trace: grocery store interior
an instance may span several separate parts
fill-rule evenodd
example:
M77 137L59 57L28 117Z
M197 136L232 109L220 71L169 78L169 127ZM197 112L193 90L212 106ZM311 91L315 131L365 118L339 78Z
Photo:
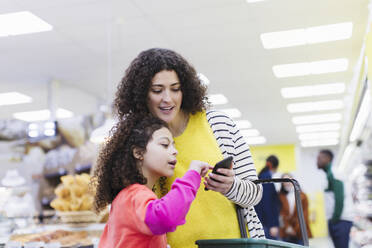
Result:
M196 70L201 83L206 86L211 109L221 111L230 117L239 129L250 149L257 173L264 168L270 155L276 155L280 164L272 177L279 177L289 172L299 183L308 200L307 217L311 232L310 247L328 248L335 247L329 232L326 208L328 204L325 191L329 185L327 174L316 166L319 151L327 149L334 154L331 170L335 178L343 182L345 205L347 197L352 209L349 248L372 247L372 86L368 79L372 74L372 29L372 2L367 0L198 0L181 1L161 0L53 0L0 0L0 247L96 247L109 215L109 210L98 215L92 212L93 198L87 189L100 150L117 120L112 108L117 87L131 62L140 52L152 48L166 48L181 54ZM60 191L70 179L84 188L79 206L55 207L51 202L62 195ZM28 241L56 231L65 231L69 239L60 239L48 246L48 240L39 246L27 246Z

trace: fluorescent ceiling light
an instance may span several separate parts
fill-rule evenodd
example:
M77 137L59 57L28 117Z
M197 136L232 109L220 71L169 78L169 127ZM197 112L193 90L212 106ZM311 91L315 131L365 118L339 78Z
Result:
M356 150L356 145L354 143L350 143L345 149L344 151L339 165L338 168L339 171L343 171L346 168L350 161L349 161L351 156L354 152L355 148Z
M301 146L306 147L311 147L328 146L333 146L338 144L339 143L338 139L326 139L322 140L315 140L303 141L301 142Z
M234 108L230 108L228 109L220 109L219 111L223 112L231 118L237 118L241 117L242 114L241 113L238 109Z
M292 87L282 88L281 91L283 98L294 98L305 97L318 96L325 95L340 94L344 92L345 90L345 83L333 83L329 84L324 84L312 85L304 86Z
M317 26L309 28L306 31L306 38L309 44L326 42L339 40L343 40L351 38L352 34L353 27L353 23L351 22L343 22L345 23L341 23L328 25Z
M343 107L343 102L340 100L329 100L327 101L307 102L300 103L296 103L288 104L287 107L288 112L292 113L307 112L318 111L331 110L342 109Z
M265 49L270 49L295 46L318 43L347 39L351 38L353 26L352 22L346 22L337 24L317 26L303 29L296 29L276 32L264 33L260 35L261 40L263 45Z
M296 131L299 133L305 133L323 131L336 131L340 129L341 127L342 126L338 123L327 123L327 124L309 125L298 126L296 127Z
M51 115L49 110L45 109L45 110L22 112L15 113L14 112L13 117L17 119L27 121L27 122L42 121L49 120ZM59 119L69 118L73 117L73 113L70 111L65 109L59 108L56 112L56 118Z
M28 103L32 102L32 98L26 95L22 94L18 92L9 92L5 93L0 93L0 106L5 105L12 105L17 104Z
M260 134L258 130L256 129L244 129L246 130L242 130L240 131L242 136L247 137L252 137L259 136Z
M252 126L252 124L247 120L238 120L234 121L236 125L237 128L240 129L244 129L251 128Z
M338 139L340 135L338 132L318 132L316 133L303 133L299 135L299 139L302 141L309 140L314 140L331 139Z
M259 137L245 137L246 142L250 145L261 144L267 143L266 142L266 138L262 136L257 136Z
M367 121L371 111L371 102L369 90L366 90L363 97L362 102L359 109L353 125L353 127L349 138L350 142L354 142L357 138L359 138Z
M344 58L339 58L341 59L325 60L299 63L287 64L276 65L272 67L273 72L276 77L279 78L289 77L302 76L313 74L322 74L326 73L339 72L347 70L348 66L348 59Z
M209 95L208 98L212 105L220 105L228 103L228 99L222 94L211 94L213 95Z
M211 84L210 83L209 79L203 74L201 73L197 73L197 75L202 84L207 85Z
M23 34L43 32L52 30L53 28L52 26L30 12L28 11L24 11L22 12L18 12L0 15L0 37L2 36L19 35Z
M292 122L296 125L303 124L317 123L330 122L336 122L341 120L342 119L342 115L339 113L333 113L329 114L311 115L297 116L292 118Z

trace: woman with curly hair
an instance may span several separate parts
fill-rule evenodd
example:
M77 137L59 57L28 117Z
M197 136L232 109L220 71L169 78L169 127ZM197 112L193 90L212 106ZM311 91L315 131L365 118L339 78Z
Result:
M185 223L185 216L200 186L201 176L205 176L209 168L209 164L199 161L192 161L187 171L182 177L175 180L170 191L159 200L152 190L155 183L161 176L168 177L173 175L177 160L176 159L177 151L174 144L172 135L164 122L154 117L136 118L129 116L124 120L119 122L113 130L110 138L102 150L100 154L94 176L96 191L94 208L98 212L111 203L109 219L105 227L99 243L99 248L116 247L134 248L149 247L165 248L167 244L165 233L174 231L177 226Z
M159 194L164 195L174 180L184 174L190 161L195 159L205 161L209 164L214 164L225 157L233 156L233 169L220 169L221 176L210 173L204 180L205 187L210 191L199 190L198 196L191 207L186 219L186 224L180 227L175 231L167 235L169 244L174 248L185 247L195 247L195 240L217 238L240 238L240 232L234 203L243 207L250 237L255 238L264 238L264 233L260 222L253 207L262 199L262 186L254 184L252 181L257 179L257 174L249 148L233 121L225 114L208 109L208 100L206 96L206 88L200 81L195 70L182 56L171 50L158 48L154 48L142 52L133 60L127 69L116 94L115 105L119 120L123 120L129 114L149 114L157 117L166 122L173 135L178 152L177 159L178 163L173 176L165 180L161 180L156 190Z

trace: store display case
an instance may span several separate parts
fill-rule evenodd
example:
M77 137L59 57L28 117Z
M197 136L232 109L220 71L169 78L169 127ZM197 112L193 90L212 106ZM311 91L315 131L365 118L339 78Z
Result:
M9 154L9 163L5 168L4 175L0 176L0 242L0 247L41 247L45 248L58 247L96 247L109 212L105 211L98 215L92 211L93 196L88 188L90 180L90 173L97 151L97 146L88 142L89 136L87 132L89 124L81 120L89 120L89 117L79 117L74 120L66 120L62 123L54 122L55 131L46 137L44 128L49 122L41 122L28 124L19 121L13 122L0 122L0 139L5 140L0 148L0 152ZM68 197L62 199L66 209L61 209L59 204L53 206L52 202L61 197L64 193L68 193ZM40 167L39 172L35 169L30 171L28 167ZM66 188L62 188L65 178L67 182ZM41 202L41 208L37 208L37 202ZM38 173L30 175L29 171ZM16 147L18 152L13 152ZM13 128L7 129L13 124ZM36 137L36 133L42 134ZM25 179L22 175L28 175ZM12 158L16 156L17 160Z

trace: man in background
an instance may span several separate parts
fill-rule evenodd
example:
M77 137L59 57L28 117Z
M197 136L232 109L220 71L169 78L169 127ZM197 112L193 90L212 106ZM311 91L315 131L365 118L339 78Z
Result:
M261 221L264 228L266 238L271 239L278 239L279 235L279 214L280 204L277 192L273 183L268 184L263 184L263 194L262 199L259 204L255 205L255 209L259 218ZM258 176L259 179L272 179L272 175L276 172L279 164L279 161L277 157L272 155L266 159L266 163L264 168L260 172Z
M328 225L329 233L334 244L335 248L348 248L349 244L350 230L352 226L352 209L351 202L347 196L343 182L335 178L332 172L331 166L334 155L330 150L321 150L318 155L317 160L317 167L325 172L327 177L328 185L325 191L325 196L326 216L328 220ZM348 201L345 199L348 198Z

